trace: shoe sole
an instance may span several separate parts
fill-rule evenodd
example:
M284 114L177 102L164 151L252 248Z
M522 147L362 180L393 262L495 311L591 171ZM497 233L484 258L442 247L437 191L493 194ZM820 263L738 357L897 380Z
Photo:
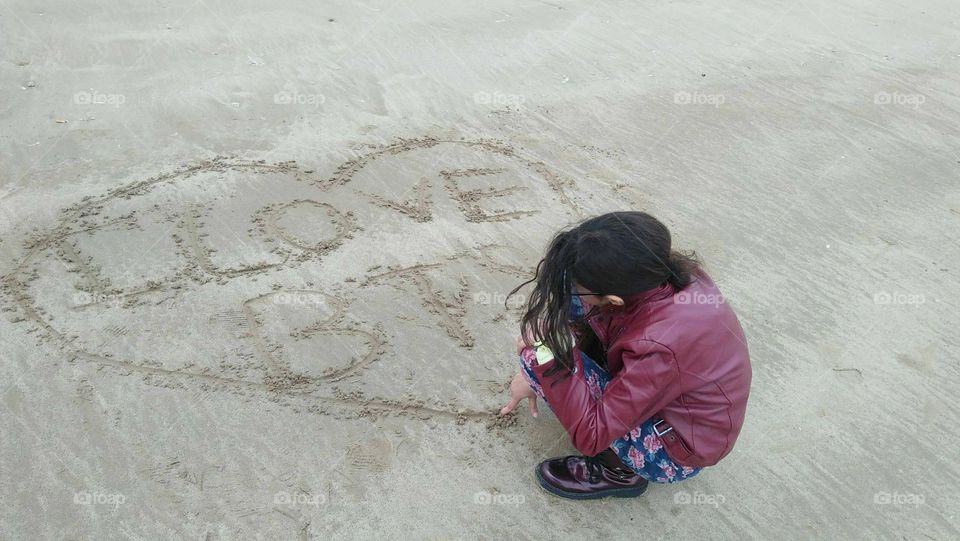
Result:
M648 483L636 488L611 489L596 493L579 493L564 491L552 485L545 480L537 467L535 473L541 487L552 494L563 498L579 500L600 499L606 497L628 498L637 497L645 493L648 487Z

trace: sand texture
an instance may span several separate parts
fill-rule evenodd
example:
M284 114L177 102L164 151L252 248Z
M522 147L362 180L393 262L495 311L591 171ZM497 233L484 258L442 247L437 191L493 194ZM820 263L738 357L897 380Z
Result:
M0 255L0 539L311 539L344 538L959 539L960 433L960 315L960 4L943 0L906 3L841 1L689 3L487 2L173 2L88 5L7 1L0 8ZM640 499L577 503L550 496L537 487L532 468L539 460L575 452L551 412L495 417L518 366L514 346L524 291L505 305L507 291L529 277L552 232L588 216L624 208L649 211L671 226L676 247L697 250L743 322L755 366L752 399L739 445L720 465L681 485L653 487Z

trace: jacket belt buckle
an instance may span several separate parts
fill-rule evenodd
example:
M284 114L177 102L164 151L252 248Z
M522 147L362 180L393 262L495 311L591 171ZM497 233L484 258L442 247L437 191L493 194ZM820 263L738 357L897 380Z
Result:
M666 434L672 431L673 427L669 425L666 425L666 429L661 432L658 427L662 424L666 424L665 420L661 419L653 423L653 431L659 438Z

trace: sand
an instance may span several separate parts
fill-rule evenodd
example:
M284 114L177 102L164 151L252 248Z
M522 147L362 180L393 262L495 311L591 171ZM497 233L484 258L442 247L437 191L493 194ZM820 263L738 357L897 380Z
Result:
M0 77L3 165L0 194L0 539L146 539L485 538L950 539L958 537L958 320L960 233L960 7L945 0L883 5L827 1L728 4L522 2L216 3L205 1L87 7L69 3L6 2L0 12ZM532 468L541 459L575 452L553 415L495 417L518 365L513 353L522 296L505 304L508 291L528 277L552 232L592 214L622 209L646 209L670 225L677 248L697 250L740 316L754 360L754 387L741 442L720 465L681 485L654 486L641 499L575 503L550 496L537 487Z

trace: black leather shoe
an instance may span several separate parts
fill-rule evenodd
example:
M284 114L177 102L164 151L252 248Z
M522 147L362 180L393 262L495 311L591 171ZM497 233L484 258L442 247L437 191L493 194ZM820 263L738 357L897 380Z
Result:
M609 449L594 457L572 456L551 459L540 463L535 471L540 485L546 490L558 496L574 499L594 499L606 497L636 497L644 493L647 488L648 482L621 463L615 453Z

